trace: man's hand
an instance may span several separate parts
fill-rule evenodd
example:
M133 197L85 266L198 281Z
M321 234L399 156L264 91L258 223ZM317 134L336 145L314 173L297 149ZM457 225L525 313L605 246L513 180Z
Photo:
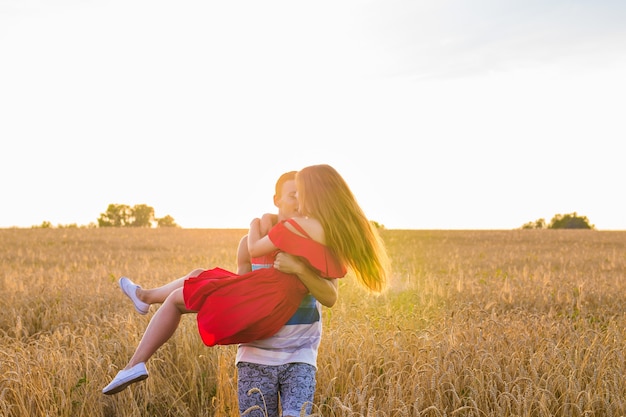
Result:
M336 303L338 296L338 288L336 279L327 279L319 277L316 272L311 269L302 261L298 258L292 255L280 251L275 257L274 268L285 273L297 275L302 282L313 296L323 305L327 307L331 307Z
M303 273L306 267L298 258L292 255L282 252L278 252L275 258L274 264L274 268L282 272L290 274L294 274L298 275Z

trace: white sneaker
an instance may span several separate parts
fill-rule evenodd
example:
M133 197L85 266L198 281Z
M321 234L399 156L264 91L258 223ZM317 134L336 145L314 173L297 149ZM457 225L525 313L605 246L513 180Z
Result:
M114 379L102 390L103 394L108 395L115 394L123 390L128 386L134 383L145 379L148 377L148 373L145 367L145 363L141 362L127 370L123 370L119 371Z
M140 288L140 286L133 283L129 278L125 277L121 277L118 282L121 289L132 301L136 310L139 314L146 315L149 311L150 305L142 301L137 297L136 292L137 288Z

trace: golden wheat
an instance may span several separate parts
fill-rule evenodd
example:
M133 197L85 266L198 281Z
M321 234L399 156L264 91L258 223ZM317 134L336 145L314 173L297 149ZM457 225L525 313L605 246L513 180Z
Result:
M623 307L626 293L626 232L526 230L504 231L386 231L382 233L395 266L391 289L381 297L370 296L358 287L350 275L340 282L340 300L334 308L324 310L324 335L320 351L314 416L622 416L626 414L626 318ZM127 275L146 287L160 285L197 267L220 266L234 271L236 246L244 230L126 229L0 229L0 292L0 416L237 416L235 346L207 348L197 335L194 315L184 316L176 335L149 361L150 378L115 396L102 396L101 389L129 358L156 307L147 317L138 315L117 287L117 277Z

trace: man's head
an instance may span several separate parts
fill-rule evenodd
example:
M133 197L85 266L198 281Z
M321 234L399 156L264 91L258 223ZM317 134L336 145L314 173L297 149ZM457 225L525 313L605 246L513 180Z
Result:
M298 202L296 196L296 185L295 181L296 171L291 171L281 175L277 181L275 187L274 203L278 210L278 220L281 221L296 216L298 213Z

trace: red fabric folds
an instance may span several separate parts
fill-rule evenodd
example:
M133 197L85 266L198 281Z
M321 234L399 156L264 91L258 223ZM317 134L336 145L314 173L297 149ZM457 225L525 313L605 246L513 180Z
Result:
M345 266L337 259L329 248L315 241L307 236L301 236L290 231L284 224L289 223L295 227L300 233L307 234L301 228L292 218L283 222L279 223L271 229L268 235L271 241L282 251L302 258L309 263L309 265L319 272L320 276L327 278L339 278L345 276L346 272Z
M266 338L277 332L294 314L308 290L296 276L283 273L273 268L260 269L241 275L219 268L204 271L199 275L185 281L183 291L186 307L197 312L197 320L199 332L204 343L209 346L243 343ZM283 223L279 223L269 233L270 239L281 250L303 258L325 278L339 278L345 276L346 270L327 247L307 237L300 236L290 231Z

